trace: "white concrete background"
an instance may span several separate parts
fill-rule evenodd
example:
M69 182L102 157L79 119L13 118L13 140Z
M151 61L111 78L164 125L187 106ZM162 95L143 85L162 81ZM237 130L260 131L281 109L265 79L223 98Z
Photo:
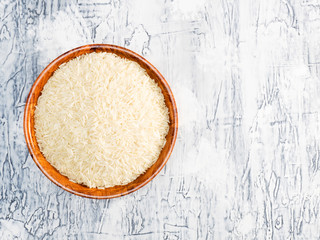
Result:
M0 233L1 239L195 239L320 239L320 150L319 146L320 68L320 0L205 0L92 0L51 0L0 0L0 7ZM172 88L178 105L180 125L176 147L164 170L148 185L135 193L114 200L90 200L67 193L50 182L39 170L28 153L24 138L22 125L25 100L36 77L50 61L67 50L87 43L111 43L129 48L144 56L162 72Z

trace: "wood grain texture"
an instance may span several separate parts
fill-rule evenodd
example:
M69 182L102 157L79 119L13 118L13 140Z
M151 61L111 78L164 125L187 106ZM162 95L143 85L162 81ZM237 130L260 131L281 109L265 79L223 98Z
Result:
M2 239L85 239L123 239L127 240L166 239L319 239L320 233L320 125L319 121L320 97L320 31L320 4L318 0L176 0L172 1L150 0L49 0L28 1L0 0L0 134L0 230ZM179 131L175 147L169 160L163 170L148 184L138 191L120 198L105 200L88 199L73 195L52 184L36 166L28 152L23 135L23 114L25 101L33 83L42 70L57 56L73 48L90 43L106 43L119 45L132 50L145 57L156 66L168 82L174 94L179 112Z
M139 189L149 182L162 170L169 158L173 149L176 140L178 128L178 115L174 97L168 84L162 75L154 66L141 56L125 48L113 45L103 44L92 44L79 47L71 50L58 57L49 64L40 74L33 85L28 96L25 107L24 120L24 130L26 142L30 153L39 168L51 181L67 191L80 196L99 199L108 199L123 196L133 192ZM44 86L60 65L84 54L88 54L94 52L105 52L112 53L135 62L139 64L158 85L161 89L164 96L165 103L169 111L169 130L166 139L166 143L161 152L158 159L144 174L140 175L137 179L130 183L125 185L111 187L103 189L92 188L72 182L65 176L61 174L46 160L37 143L34 126L34 114L38 99Z

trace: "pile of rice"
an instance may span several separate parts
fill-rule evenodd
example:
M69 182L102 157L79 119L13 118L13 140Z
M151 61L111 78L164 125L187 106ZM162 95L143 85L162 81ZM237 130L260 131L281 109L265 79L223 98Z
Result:
M110 53L90 53L76 58L60 66L45 85L39 98L35 112L35 129L37 141L41 151L47 160L62 174L66 176L72 181L85 185L91 188L103 188L118 185L124 185L134 180L148 169L157 160L162 149L166 142L165 138L169 129L169 119L168 112L161 89L137 63Z

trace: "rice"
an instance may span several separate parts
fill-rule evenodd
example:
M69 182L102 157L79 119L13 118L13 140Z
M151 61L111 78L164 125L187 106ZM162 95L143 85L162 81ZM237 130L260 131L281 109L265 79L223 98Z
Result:
M127 184L135 179L153 165L158 158L161 151L166 142L165 138L169 129L169 117L168 112L161 89L139 64L110 53L103 52L82 55L60 66L45 85L39 98L35 112L35 126L36 138L41 151L47 160L52 165L62 174L66 176L72 181L93 188L103 188Z

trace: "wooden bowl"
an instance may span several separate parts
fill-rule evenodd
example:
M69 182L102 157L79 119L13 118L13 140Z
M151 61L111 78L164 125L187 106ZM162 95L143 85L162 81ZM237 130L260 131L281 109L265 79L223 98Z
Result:
M34 83L27 98L24 115L24 132L26 141L29 151L33 158L35 163L46 176L54 183L68 192L84 197L99 199L108 199L122 196L134 192L148 183L159 173L166 163L173 149L176 140L178 127L178 119L177 110L174 98L170 88L167 82L157 69L144 58L132 51L118 46L103 44L94 44L79 47L71 50L58 57L53 61L43 70ZM72 182L65 176L59 173L44 157L40 150L35 136L34 121L34 113L38 98L41 94L42 89L48 80L59 66L64 63L83 54L91 53L92 52L107 52L116 54L121 57L137 62L143 68L144 68L151 78L154 79L161 89L165 99L165 102L169 110L169 131L166 137L166 144L162 150L157 161L143 174L139 176L136 180L126 185L121 185L103 189L90 188L86 186Z

